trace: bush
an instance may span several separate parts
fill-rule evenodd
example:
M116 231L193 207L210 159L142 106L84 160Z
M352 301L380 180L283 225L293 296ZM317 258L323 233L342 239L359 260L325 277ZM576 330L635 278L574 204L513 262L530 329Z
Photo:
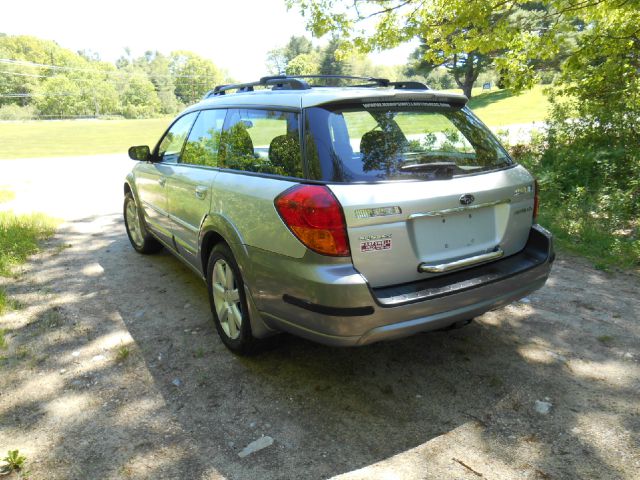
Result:
M0 106L0 120L11 120L15 121L30 120L35 117L35 109L31 106L21 106L13 104Z
M598 121L584 117L580 120L567 120L561 106L555 106L548 135L535 137L529 145L517 145L510 147L511 155L537 177L541 190L540 221L554 232L559 244L565 248L593 259L597 266L605 267L611 265L634 268L640 266L640 146L626 135L623 130L610 131Z

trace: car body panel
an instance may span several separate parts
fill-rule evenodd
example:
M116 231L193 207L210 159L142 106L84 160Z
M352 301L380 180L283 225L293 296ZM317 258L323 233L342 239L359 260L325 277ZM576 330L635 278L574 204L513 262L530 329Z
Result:
M282 221L274 206L274 200L278 195L299 182L280 179L274 179L266 180L262 177L234 173L227 171L220 171L216 179L212 195L211 212L224 216L231 224L235 225L240 237L240 242L258 248L278 254L287 255L297 258L301 258L307 249L293 235Z
M168 216L168 201L166 193L166 181L168 176L170 176L172 171L171 166L160 163L143 162L139 162L134 169L134 174L136 189L144 215L145 221L152 231L166 241L170 241L172 236L171 231L171 225Z
M418 265L424 262L437 264L491 251L498 247L508 256L522 249L526 241L532 221L533 201L533 179L524 168L518 166L497 171L445 180L433 180L425 182L393 182L371 185L334 184L329 186L343 206L354 265L374 287L413 281L431 275L418 272ZM384 214L362 218L359 212L380 208ZM475 201L467 206L461 205L460 198L466 194L473 194ZM380 248L370 247L373 242L387 242ZM515 194L523 189L527 190L526 194Z
M198 254L198 244L200 229L205 218L211 210L211 191L218 172L214 170L187 165L176 164L171 166L171 174L167 177L166 189L168 200L168 213L171 224L171 228L177 247L183 256L187 257L197 267L199 263Z

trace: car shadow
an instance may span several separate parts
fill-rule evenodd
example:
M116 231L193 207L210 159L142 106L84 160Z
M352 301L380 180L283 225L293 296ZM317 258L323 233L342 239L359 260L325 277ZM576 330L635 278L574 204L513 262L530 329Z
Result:
M507 465L526 464L526 470L553 478L589 477L594 470L603 478L621 477L621 468L584 430L585 421L616 417L636 445L640 442L638 418L629 399L638 392L638 381L632 376L614 383L588 371L616 363L613 352L595 339L606 328L623 346L637 344L638 322L620 317L606 324L593 310L621 309L620 301L603 295L595 304L583 290L600 281L596 274L580 288L560 283L575 274L568 265L557 267L549 286L536 294L535 306L524 302L485 315L464 329L421 334L397 341L347 349L331 348L283 334L272 348L254 357L237 357L226 350L213 328L204 283L167 252L149 256L139 255L130 247L119 215L83 219L64 226L52 243L52 254L36 261L37 279L16 282L10 293L41 292L28 308L35 310L31 321L12 331L14 343L33 344L27 358L10 357L5 363L8 369L27 363L49 387L36 389L33 376L16 375L11 382L15 393L1 411L0 427L18 438L55 424L56 433L45 434L51 447L33 451L39 467L59 478L124 477L326 478L382 462L472 422L482 430L476 446ZM243 459L238 456L240 449L264 435L272 437L274 444ZM552 414L538 414L533 406L546 398L554 405ZM452 475L463 479L468 472L452 462ZM536 456L530 456L526 448L536 448Z

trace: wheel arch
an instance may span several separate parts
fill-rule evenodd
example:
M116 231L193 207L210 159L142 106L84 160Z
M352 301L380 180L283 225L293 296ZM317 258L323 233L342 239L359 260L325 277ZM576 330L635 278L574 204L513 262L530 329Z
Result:
M212 250L218 243L223 242L228 245L234 256L244 278L251 277L248 265L248 252L240 234L227 218L221 215L215 214L211 214L204 218L200 229L199 240L199 258L202 269L206 276L206 268L209 257Z
M227 219L220 215L210 215L205 218L201 227L199 246L199 257L205 279L207 275L207 266L211 252L216 245L222 242L228 245L237 263L245 285L245 293L249 310L249 318L253 335L257 338L265 338L278 332L266 324L260 313L254 300L251 288L253 277L253 272L247 249L239 232Z

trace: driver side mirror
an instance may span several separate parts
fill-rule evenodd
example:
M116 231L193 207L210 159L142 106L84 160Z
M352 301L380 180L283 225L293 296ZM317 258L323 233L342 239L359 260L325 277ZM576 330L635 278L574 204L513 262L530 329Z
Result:
M142 161L151 161L151 155L150 148L146 145L142 146L133 146L128 149L128 153L129 157L133 160Z

